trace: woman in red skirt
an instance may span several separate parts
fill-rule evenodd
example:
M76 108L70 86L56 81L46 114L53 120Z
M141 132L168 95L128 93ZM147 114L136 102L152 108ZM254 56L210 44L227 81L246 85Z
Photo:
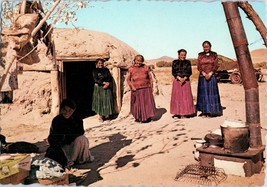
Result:
M172 89L170 108L170 113L173 114L173 118L175 117L179 118L186 117L192 117L196 115L196 110L193 102L193 98L191 88L190 81L189 77L192 75L191 62L188 60L186 60L186 56L187 52L185 49L180 49L178 52L178 59L174 60L172 64L172 74L174 77Z
M150 69L147 65L143 64L145 58L141 55L136 55L134 59L134 61L133 65L129 68L128 73L126 80L130 87L131 91L131 108L130 110L136 121L141 122L147 122L151 121L151 117L155 116L155 113L156 109L153 95L152 90L153 86L153 82L151 74Z

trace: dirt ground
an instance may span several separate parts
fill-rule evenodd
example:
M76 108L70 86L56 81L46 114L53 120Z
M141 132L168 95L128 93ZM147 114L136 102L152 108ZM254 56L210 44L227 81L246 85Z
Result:
M95 162L77 166L70 177L70 182L76 182L77 185L94 186L199 186L196 180L175 181L176 174L190 164L197 164L193 154L195 141L190 138L202 138L211 131L218 130L225 120L240 120L244 122L246 118L244 89L242 85L235 85L228 83L219 83L219 88L222 104L225 108L223 112L223 116L214 118L206 118L196 117L188 119L173 119L169 111L171 88L171 84L159 84L159 90L160 94L155 97L157 109L156 115L150 123L136 123L131 115L121 116L109 123L99 123L96 116L89 117L84 119L84 124L86 131L86 135L89 139L91 152L95 157ZM28 92L35 93L34 97L30 102L23 98L28 94L21 91L15 92L16 104L1 104L1 120L2 134L6 136L8 142L22 141L26 141L34 143L40 147L41 152L45 152L47 145L44 140L48 135L50 124L53 116L49 115L48 101L40 99L46 94L51 94L46 89L49 76L42 74L38 74L38 80L43 79L29 88ZM264 185L265 173L265 163L261 173L248 177L243 177L235 175L227 175L227 179L218 184L220 186L260 186ZM263 145L266 145L267 112L266 114L267 85L266 82L259 82L260 100L260 110L261 124L262 128L261 133ZM194 98L196 100L197 88L197 80L192 80L191 85ZM24 85L34 83L26 82L27 78L20 77L20 81L24 81ZM214 178L212 183L203 184L205 185L216 184Z

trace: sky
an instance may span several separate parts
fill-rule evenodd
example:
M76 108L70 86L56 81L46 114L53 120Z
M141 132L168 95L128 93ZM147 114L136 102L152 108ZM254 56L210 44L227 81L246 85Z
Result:
M202 51L202 41L209 40L212 44L212 50L220 54L230 58L236 58L234 49L221 1L208 2L200 1L191 2L179 1L154 1L145 0L141 1L92 1L86 9L82 9L77 12L78 21L74 23L75 27L107 33L126 43L147 59L155 59L165 56L177 58L177 50L183 48L187 50L187 58L196 58L198 53ZM249 51L261 48L265 48L263 40L253 24L246 16L243 10L239 9L242 21L246 34L249 45ZM266 2L262 1L251 1L249 2L267 27L267 13ZM56 27L74 27L71 25L57 24Z

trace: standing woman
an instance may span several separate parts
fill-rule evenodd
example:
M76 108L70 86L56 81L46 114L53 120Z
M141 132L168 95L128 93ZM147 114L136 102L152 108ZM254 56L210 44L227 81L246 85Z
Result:
M96 67L93 71L93 78L95 82L93 95L92 110L96 112L99 116L99 121L103 123L103 120L109 120L111 115L115 113L113 96L112 93L112 76L110 73L109 69L104 67L104 59L97 59L96 63Z
M211 50L211 44L209 41L205 41L202 43L203 51L198 54L198 61L197 66L199 73L198 85L197 106L197 110L203 112L199 115L204 118L207 117L211 117L218 116L222 115L222 109L217 81L215 74L218 68L218 62L217 53L212 51Z
M172 66L172 74L174 77L172 89L170 108L170 113L175 115L172 117L179 117L177 118L186 117L191 117L195 116L196 111L194 106L193 99L189 77L192 75L191 62L188 60L186 60L186 56L187 52L185 49L180 49L178 52L178 59L173 61Z
M145 58L141 55L136 55L134 59L134 61L133 65L129 68L127 78L126 77L127 82L130 87L131 91L131 108L130 110L136 121L141 122L150 122L151 120L151 116L152 118L155 114L156 109L152 91L153 85L153 81L150 69L147 65L143 64Z

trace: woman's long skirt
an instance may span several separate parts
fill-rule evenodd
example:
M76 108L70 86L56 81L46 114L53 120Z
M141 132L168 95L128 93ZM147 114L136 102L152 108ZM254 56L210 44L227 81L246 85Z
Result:
M194 105L192 93L191 88L190 81L186 81L185 84L181 85L179 81L175 80L173 82L171 97L170 110L170 112L171 114L184 116L185 115L194 115L196 112L195 106Z
M222 115L222 107L221 105L219 91L216 77L214 76L212 76L210 80L207 81L203 76L200 76L198 82L198 86L197 105L197 110L202 112L204 114L218 115Z
M93 99L92 106L92 110L96 112L98 114L102 116L110 115L115 113L113 96L112 94L112 90L110 89L105 89L101 86L98 86L96 83L94 86Z
M135 119L142 122L146 121L150 118L154 116L156 111L155 103L153 95L152 90L151 88L142 88L131 92L131 110L130 110Z
M63 146L63 150L68 160L69 161L73 161L79 164L81 164L90 161L90 157L92 156L89 149L89 142L87 138L83 135L80 136L79 136L69 145L65 145Z

